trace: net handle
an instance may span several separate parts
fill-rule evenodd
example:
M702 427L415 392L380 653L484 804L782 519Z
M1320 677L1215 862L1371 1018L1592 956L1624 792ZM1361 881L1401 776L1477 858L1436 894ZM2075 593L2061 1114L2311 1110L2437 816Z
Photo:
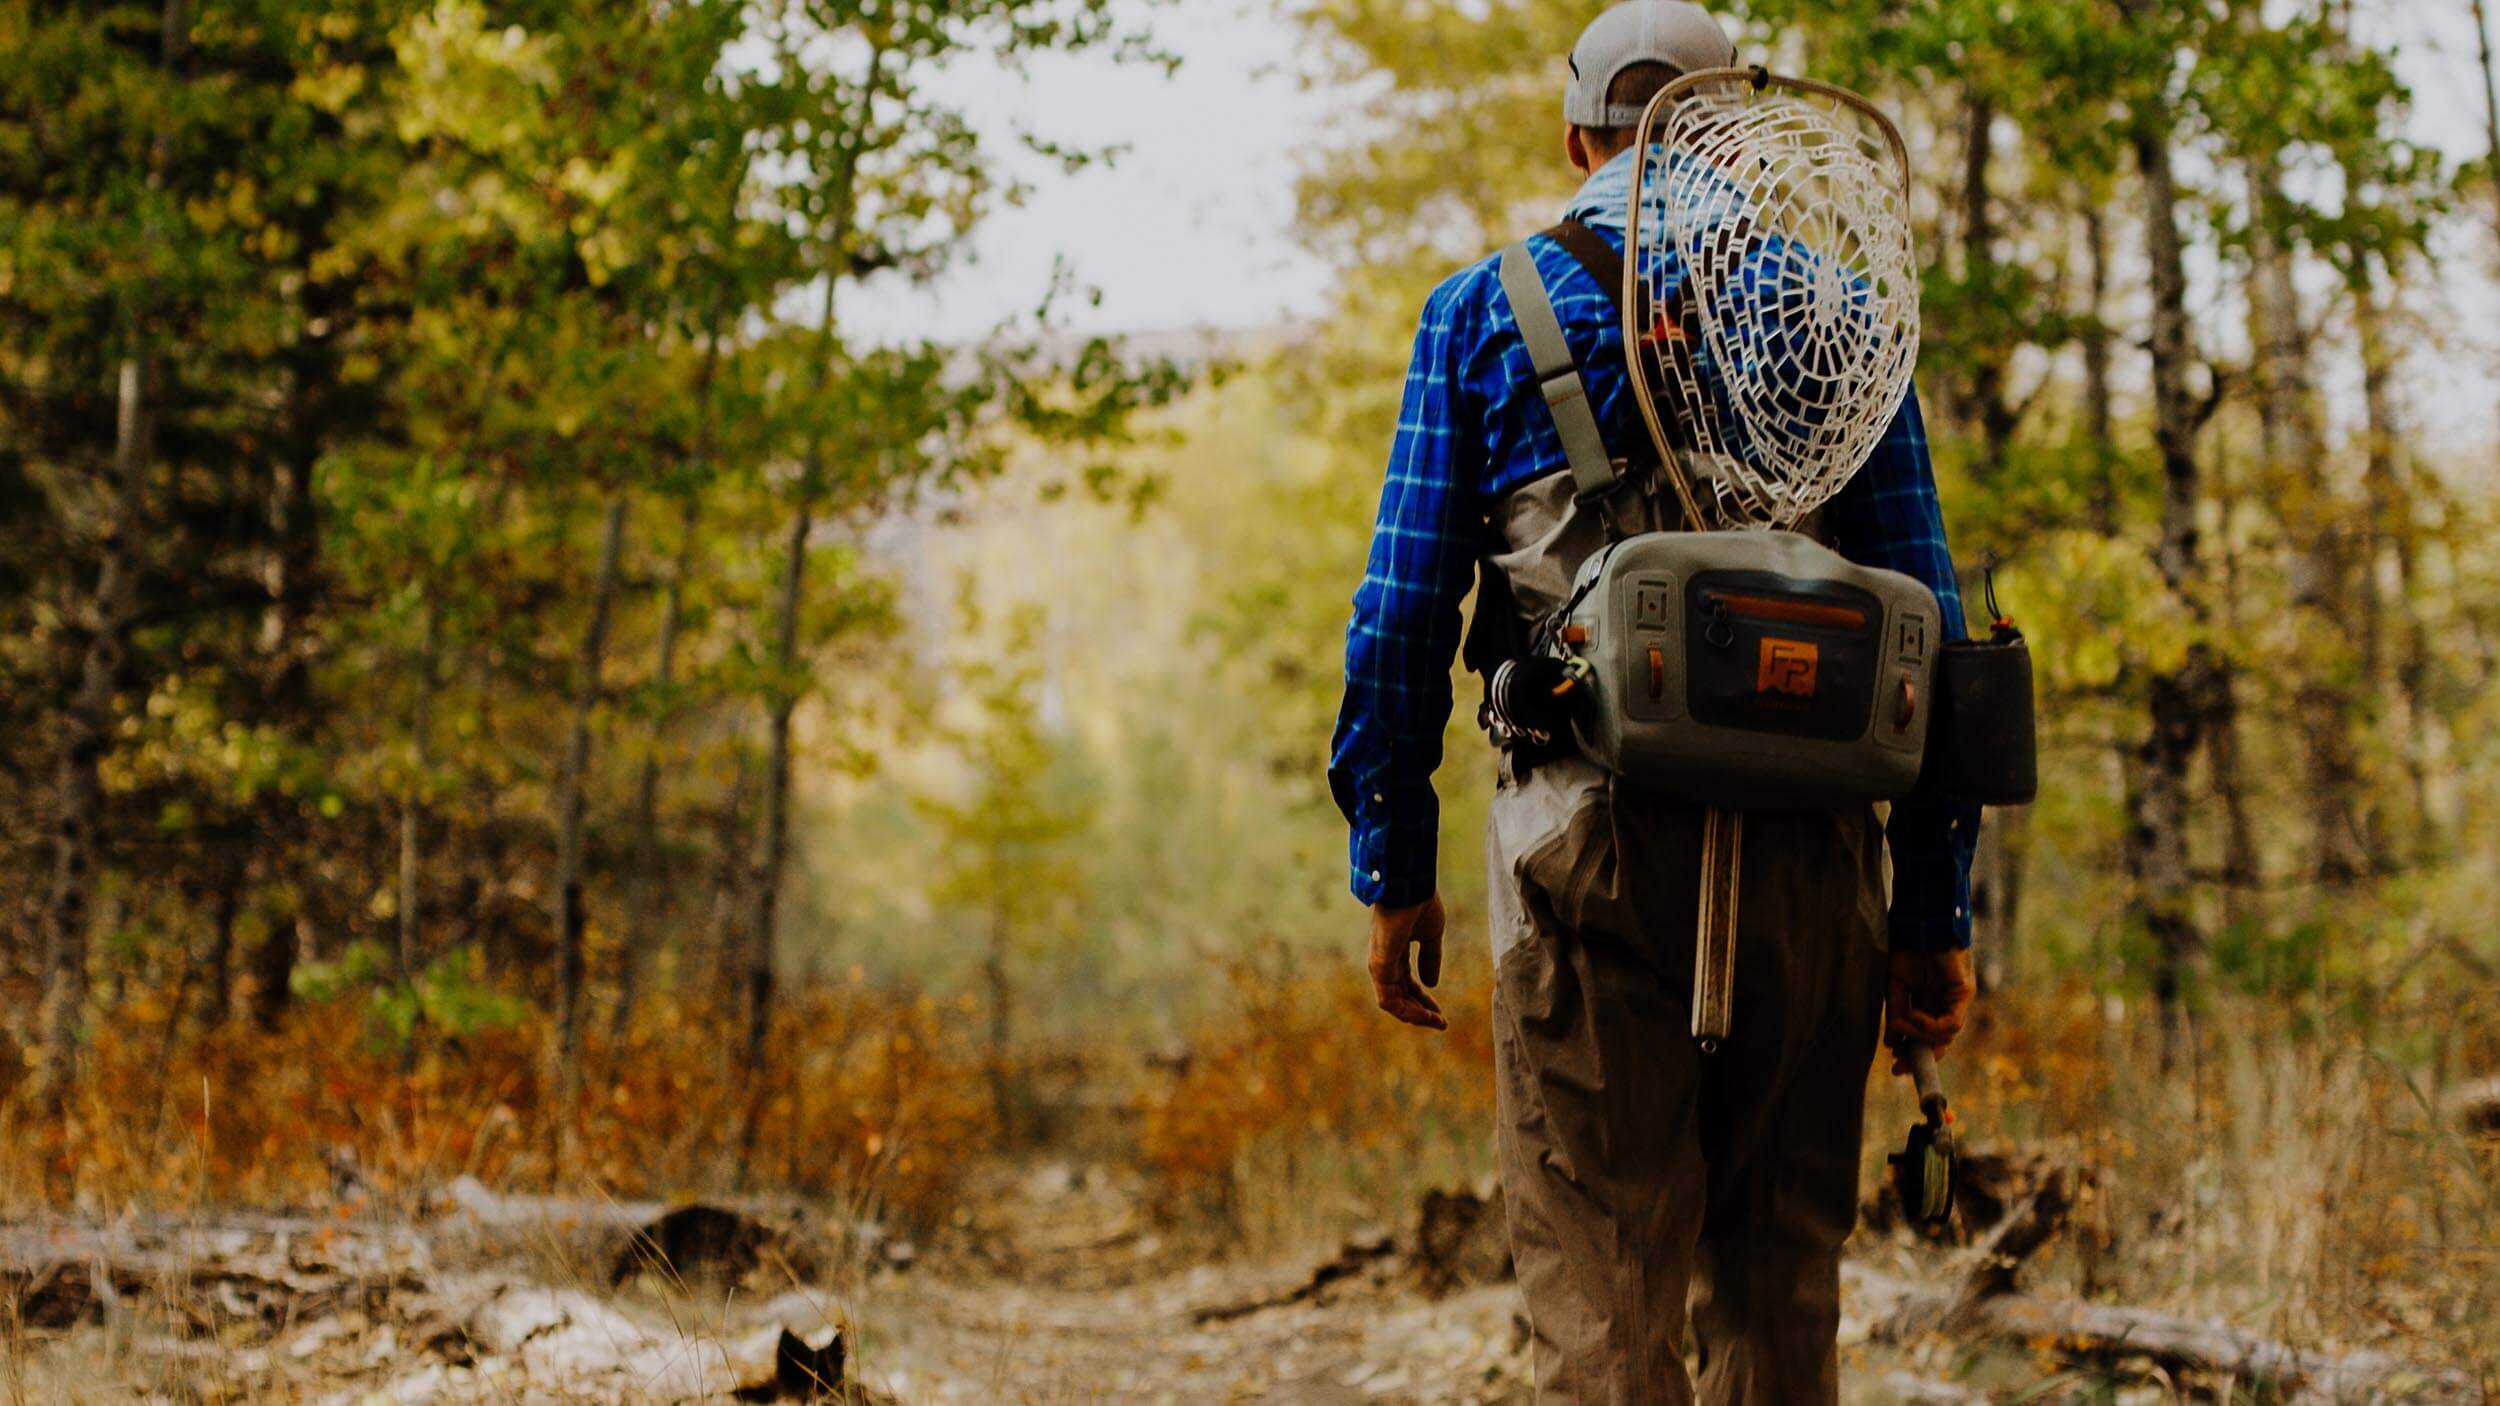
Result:
M1646 170L1646 158L1635 162L1635 178L1627 219L1623 286L1619 298L1627 363L1631 364L1634 398L1655 444L1660 448L1667 477L1692 531L1707 531L1711 525L1701 509L1681 455L1666 432L1652 392L1635 359L1643 330L1639 325L1642 285L1639 253L1643 196L1640 177ZM1757 93L1774 86L1831 100L1866 117L1882 133L1893 156L1905 199L1909 193L1909 161L1905 142L1894 122L1866 98L1845 88L1812 79L1776 74L1757 64L1697 70L1668 84L1649 101L1639 122L1633 149L1645 153L1662 112L1689 92L1712 83L1743 82Z

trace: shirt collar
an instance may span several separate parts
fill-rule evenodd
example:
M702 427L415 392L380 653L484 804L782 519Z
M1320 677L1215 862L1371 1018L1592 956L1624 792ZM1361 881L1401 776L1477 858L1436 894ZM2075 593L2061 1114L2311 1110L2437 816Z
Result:
M1563 219L1592 226L1622 231L1626 226L1637 148L1627 147L1590 174L1565 208Z

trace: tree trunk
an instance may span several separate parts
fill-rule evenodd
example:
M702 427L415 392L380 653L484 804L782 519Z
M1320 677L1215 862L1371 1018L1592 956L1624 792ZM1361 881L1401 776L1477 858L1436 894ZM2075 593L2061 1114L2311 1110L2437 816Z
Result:
M652 931L667 887L658 871L657 799L660 767L658 744L666 729L664 717L652 720L636 784L631 846L633 880L618 961L619 994L611 1016L611 1033L620 1036L629 1028L637 994L640 966L647 960ZM668 582L658 636L652 683L663 698L672 683L683 614L684 586L690 572L699 523L700 496L690 491L682 502L680 539Z
M643 961L666 887L658 871L657 797L660 765L658 742L667 729L665 715L652 721L635 791L631 849L634 876L619 957L619 990L611 1018L611 1033L621 1037L630 1026ZM682 499L679 541L665 593L652 681L664 707L673 679L687 583L697 542L701 502L700 488L688 487ZM711 328L696 385L698 419L691 476L699 483L712 454L713 402L711 391L720 352L720 330L717 323Z
M398 960L402 982L413 984L420 969L421 903L421 818L430 759L431 716L436 685L439 638L440 602L430 582L425 588L424 615L415 695L410 720L412 744L411 773L401 807L398 866Z
M2218 671L2206 725L2205 744L2213 792L2222 810L2223 856L2221 892L2225 925L2267 924L2269 905L2259 879L2259 863L2248 801L2237 677L2227 667ZM2238 538L2232 527L2229 506L2237 501L2242 487L2234 480L2227 436L2216 435L2209 476L2210 498L2219 506L2223 529L2217 550L2222 637L2242 638L2242 576Z
M823 487L826 456L821 428L812 436L801 479L795 490L775 632L775 673L761 805L762 835L751 880L753 912L744 956L746 1012L742 1075L751 1082L740 1143L742 1152L751 1152L758 1129L766 1084L764 1062L772 1015L780 890L787 852L791 722L801 691L795 680L808 537L812 529L816 495ZM827 273L816 342L817 391L821 396L832 375L836 292L841 284L839 272ZM872 69L883 64L884 50L872 54ZM847 188L853 168L846 168L843 182Z
M157 355L146 319L135 310L124 310L131 349L119 366L112 485L100 547L97 583L88 607L77 673L62 706L65 728L56 795L52 873L40 924L44 946L43 986L37 1021L37 1051L30 1092L41 1117L56 1122L63 1113L83 1034L98 852L97 829L103 805L101 763L113 733L115 691L136 599L138 545L146 479L153 453ZM177 77L190 45L189 0L165 0L161 10L160 61L169 81ZM158 184L168 156L162 135L148 157L150 185Z
M2201 957L2204 939L2193 912L2187 849L2187 777L2210 707L2215 671L2209 648L2198 644L2179 668L2153 676L2148 687L2148 729L2139 749L2141 784L2127 834L2126 855L2134 920L2150 935L2156 949L2155 992L2162 1011L2163 1063L2171 1068L2182 1049L2187 975ZM2187 374L2193 353L2186 297L2186 280L2168 128L2154 111L2138 112L2131 140L2144 185L2153 318L2150 344L2156 437L2163 481L2160 533L2155 559L2166 584L2200 618L2204 611L2195 591L2199 553L2199 478L2194 446L2202 418L2188 391Z
M558 1062L564 1100L560 1123L568 1123L581 1080L581 1034L585 973L584 817L593 714L601 694L601 672L618 581L628 499L622 487L613 491L605 511L594 592L577 659L567 747L556 801L558 840L555 928L559 946L560 1016Z
M2362 364L2367 445L2365 480L2370 508L2370 548L2366 556L2368 676L2374 688L2393 694L2413 818L2409 852L2414 862L2423 862L2440 848L2440 837L2431 804L2426 685L2430 643L2413 593L2417 571L2413 484L2402 454L2403 434L2389 385L2394 367L2379 290L2365 265L2354 289L2356 331Z
M2021 824L2013 812L2001 812L1996 823L1981 829L1972 875L1971 915L1982 990L1999 989L2012 965L2022 863ZM1974 89L1965 92L1963 111L1965 134L1961 221L1964 282L1982 298L1994 299L1998 286L1993 194L1989 181L1996 110L1991 97ZM1973 475L1984 488L2001 478L2021 415L2008 400L2009 349L2004 343L2001 322L1992 316L1983 323L1987 336L1973 349L1970 378L1962 399L1965 418L1977 428L1980 448Z
M2305 766L2303 806L2312 818L2311 876L2330 889L2347 887L2371 868L2360 800L2360 767L2352 736L2356 707L2345 680L2354 644L2343 509L2325 447L2308 334L2294 276L2295 253L2278 236L2285 205L2278 166L2268 158L2248 164L2251 224L2249 297L2266 491L2282 520L2291 555L2292 618L2296 643L2294 700Z
M210 950L206 960L208 982L201 1017L202 1027L212 1030L222 1027L231 1014L233 937L242 895L243 877L238 868L224 875L217 895Z
M2091 521L2096 531L2113 537L2119 529L2119 501L2115 476L2119 461L2115 441L2111 368L2112 333L2107 320L2111 262L2107 224L2096 198L2086 199L2083 212L2089 267L2090 304L2081 339L2086 378L2085 393L2086 428L2100 468L2093 476L2090 498Z
M778 611L775 652L776 668L761 800L761 835L750 879L752 911L744 954L745 1023L740 1074L749 1087L740 1137L740 1177L751 1164L767 1091L766 1053L773 1008L780 890L787 852L791 725L800 690L794 686L807 539L812 526L812 503L804 485L792 513Z
M295 890L287 896L291 913L282 920L273 920L249 962L255 983L249 1012L256 1027L266 1033L274 1033L281 1027L292 1003L292 977L305 941L304 930L310 920L303 910L305 897L299 886L289 886Z
M2495 59L2486 12L2486 0L2471 0L2471 11L2477 32L2479 66L2484 89L2487 151L2493 170L2493 181L2490 193L2494 202L2495 234L2500 234L2500 73L2495 72Z
M2018 976L2019 923L2027 869L2031 808L2027 806L1997 808L1982 831L1973 861L1972 908L1979 985L1983 991L2003 990Z
M984 975L989 997L989 1017L987 1037L987 1061L999 1139L1003 1145L1013 1147L1019 1103L1009 1072L1008 1057L1012 1018L1012 989L1008 965L1012 932L1006 907L1007 900L997 875L996 851L993 847L992 903Z
M780 885L786 857L789 807L791 723L799 693L790 680L797 667L798 617L803 598L807 539L812 527L812 504L803 496L792 512L778 606L775 644L776 684L770 719L761 799L761 836L751 881L753 913L745 954L746 1023L743 1050L748 1077L760 1076L771 1016Z
M1974 90L1966 93L1964 102L1965 150L1962 190L1962 245L1964 281L1984 297L1995 297L1998 281L1993 193L1989 181L1996 110L1992 99ZM1974 350L1965 403L1966 417L1978 428L1981 453L1973 475L1983 486L1993 482L2004 470L2010 445L2020 421L2020 410L2008 400L2010 353L2002 323L1992 318L1985 325L1987 336Z
M746 900L751 864L747 839L747 808L755 780L754 758L742 752L734 761L734 771L715 822L716 860L706 954L712 959L698 970L706 973L704 992L722 1009L742 1005L744 988L743 949L746 916L751 906ZM681 989L688 989L690 983L681 979ZM688 975L699 969L690 965Z
M44 979L38 1023L38 1049L31 1091L41 1117L57 1121L62 1114L83 1034L98 852L97 828L103 803L101 763L113 732L115 684L124 659L127 631L135 600L138 544L147 470L153 453L154 350L142 344L120 364L113 476L95 590L87 610L77 676L61 709L66 725L58 780L51 883L43 911ZM146 334L134 324L134 340Z

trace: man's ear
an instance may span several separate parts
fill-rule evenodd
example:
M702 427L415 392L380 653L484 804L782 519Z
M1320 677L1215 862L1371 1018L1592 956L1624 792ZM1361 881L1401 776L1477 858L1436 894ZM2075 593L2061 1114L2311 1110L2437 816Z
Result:
M1582 128L1576 124L1567 123L1565 140L1566 154L1572 166L1583 174L1592 173L1595 164L1590 157Z

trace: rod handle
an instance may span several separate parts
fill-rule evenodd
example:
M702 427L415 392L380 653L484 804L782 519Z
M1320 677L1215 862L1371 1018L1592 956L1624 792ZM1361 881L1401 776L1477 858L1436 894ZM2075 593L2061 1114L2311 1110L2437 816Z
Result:
M1901 1053L1909 1068L1922 1112L1933 1122L1940 1121L1947 1107L1947 1099L1941 1083L1935 1051L1925 1043L1913 1043L1903 1046Z

